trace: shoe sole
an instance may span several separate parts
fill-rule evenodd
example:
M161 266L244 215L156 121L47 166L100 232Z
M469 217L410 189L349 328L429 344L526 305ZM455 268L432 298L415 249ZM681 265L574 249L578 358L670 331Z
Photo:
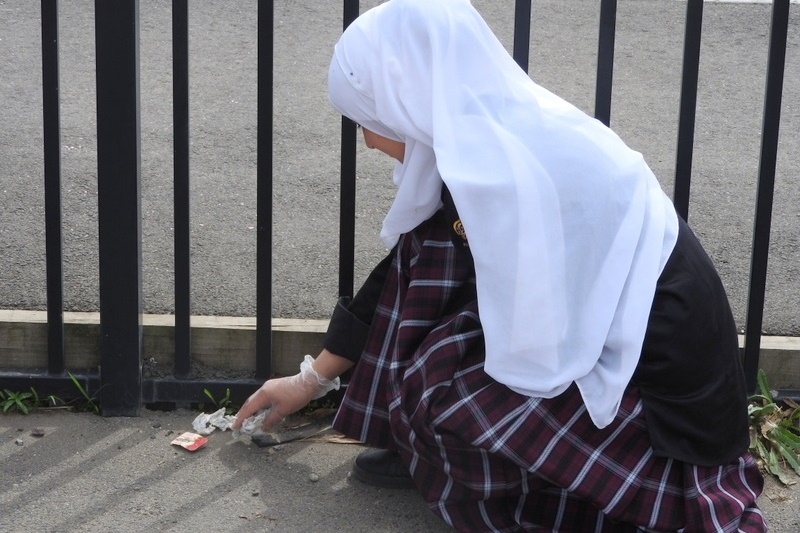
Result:
M384 476L371 473L359 467L357 463L354 462L352 472L354 477L362 483L380 488L395 489L415 489L416 487L411 477Z

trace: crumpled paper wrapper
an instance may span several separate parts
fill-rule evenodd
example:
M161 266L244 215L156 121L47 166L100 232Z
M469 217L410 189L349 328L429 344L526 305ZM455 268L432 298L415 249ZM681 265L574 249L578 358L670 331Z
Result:
M235 419L235 416L225 414L225 408L222 408L211 414L202 413L196 417L192 423L192 426L195 432L201 435L208 435L217 429L224 431L229 429Z
M212 413L202 413L196 417L192 423L192 426L195 432L201 435L209 435L217 429L224 431L230 429L235 419L235 416L225 414L225 409L222 408L217 411ZM233 431L233 439L239 438L242 435L255 436L257 437L266 435L261 426L268 410L264 409L244 421L240 429Z
M262 409L256 414L244 420L240 429L233 431L233 439L239 438L242 435L247 435L253 437L262 437L267 434L260 428L269 409Z

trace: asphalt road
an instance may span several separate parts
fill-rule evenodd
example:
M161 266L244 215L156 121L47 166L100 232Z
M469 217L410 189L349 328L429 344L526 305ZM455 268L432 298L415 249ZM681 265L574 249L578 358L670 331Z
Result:
M247 316L255 314L256 34L255 2L239 0L212 0L190 3L192 310L193 314ZM342 28L340 2L278 0L275 9L274 274L274 317L325 318L333 306L337 292L339 118L327 103L325 79L332 48ZM690 222L720 270L740 327L745 319L770 17L770 5L714 2L705 4ZM45 303L40 28L38 1L0 0L0 295L0 309L44 309ZM686 2L674 0L619 0L611 125L631 146L642 152L670 195L673 182ZM98 308L96 139L93 0L72 0L60 3L60 35L65 304L67 310L90 311ZM172 113L170 1L144 0L140 3L141 61L141 161L144 310L149 313L169 312L173 309L172 198ZM795 156L800 145L800 12L792 3L764 327L769 334L800 335L799 300L800 160ZM534 4L530 74L538 82L593 114L599 1L537 0ZM393 195L390 160L360 147L357 192L356 280L358 284L385 252L378 238L379 225ZM513 0L475 0L475 5L509 48L513 29ZM362 2L362 9L377 2Z

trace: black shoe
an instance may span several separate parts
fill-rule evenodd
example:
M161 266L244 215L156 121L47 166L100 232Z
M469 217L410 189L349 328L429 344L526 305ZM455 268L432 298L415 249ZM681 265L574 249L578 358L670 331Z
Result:
M369 450L359 454L355 460L353 468L353 477L366 484L383 488L398 489L410 489L415 487L407 467L402 461L397 452L386 450Z

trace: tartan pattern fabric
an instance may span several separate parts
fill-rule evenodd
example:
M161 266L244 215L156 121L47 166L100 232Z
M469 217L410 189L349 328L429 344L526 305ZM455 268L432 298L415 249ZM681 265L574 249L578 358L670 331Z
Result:
M458 531L560 531L564 532L655 531L766 531L765 521L755 503L764 481L749 454L720 467L703 467L654 456L637 387L629 387L614 423L600 431L592 424L575 385L554 399L525 398L493 380L483 370L484 350L471 263L458 256L441 213L436 215L402 238L373 320L366 348L356 368L334 424L336 429L371 446L398 450L431 510Z

